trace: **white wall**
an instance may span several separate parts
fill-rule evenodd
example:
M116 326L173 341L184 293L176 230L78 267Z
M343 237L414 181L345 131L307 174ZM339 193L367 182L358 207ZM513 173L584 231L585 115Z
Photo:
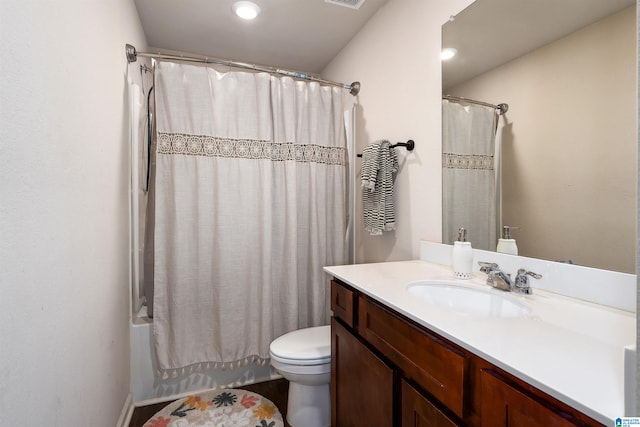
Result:
M129 321L128 150L124 45L127 41L143 49L146 43L132 0L62 0L57 2L0 0L0 211L0 409L0 426L115 426L129 392Z
M350 82L358 79L363 84L358 100L357 146L360 153L364 146L376 140L387 139L393 142L402 142L412 138L417 144L412 154L403 149L398 149L401 166L395 186L397 230L380 236L370 236L363 231L360 198L357 203L356 224L357 262L387 261L419 258L419 239L441 242L441 64L439 55L441 47L441 25L474 1L472 0L389 0L321 74L330 80Z
M637 112L636 78L636 12L632 6L464 83L446 90L448 94L495 103L507 102L510 107L505 116L507 130L503 136L503 224L521 227L513 234L517 240L520 255L550 260L572 259L576 264L631 273L635 272Z

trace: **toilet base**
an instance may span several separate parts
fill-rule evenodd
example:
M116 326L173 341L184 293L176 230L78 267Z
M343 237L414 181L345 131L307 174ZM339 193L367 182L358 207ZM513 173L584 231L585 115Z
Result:
M330 388L328 383L317 385L306 385L290 382L289 386L287 412L287 422L293 427L326 427L330 426Z

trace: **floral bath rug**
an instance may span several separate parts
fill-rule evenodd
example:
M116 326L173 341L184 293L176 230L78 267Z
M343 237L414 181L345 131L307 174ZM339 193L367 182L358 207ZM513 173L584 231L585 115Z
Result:
M272 402L258 394L242 390L224 389L199 394L186 397L170 404L154 415L152 419L146 422L143 427L278 427L285 427L281 414Z

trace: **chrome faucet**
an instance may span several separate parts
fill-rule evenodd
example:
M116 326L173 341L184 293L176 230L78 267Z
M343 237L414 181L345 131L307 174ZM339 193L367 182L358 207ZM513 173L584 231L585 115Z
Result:
M514 281L511 280L511 276L500 269L497 263L479 262L480 270L488 275L487 280L487 285L506 291L525 294L532 294L532 289L529 284L528 280L529 276L538 279L542 278L542 275L523 269L519 269Z
M487 285L506 291L511 291L513 285L511 281L510 274L506 273L499 269L499 265L495 263L479 262L480 267L480 271L488 275L487 280Z

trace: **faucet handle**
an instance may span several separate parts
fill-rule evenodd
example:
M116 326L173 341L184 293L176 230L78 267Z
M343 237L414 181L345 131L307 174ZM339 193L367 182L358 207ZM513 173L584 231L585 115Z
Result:
M492 271L500 270L498 264L494 263L485 262L479 261L478 264L480 267L480 271L484 273L488 274Z
M538 274L534 272L526 270L522 268L518 270L514 283L515 287L514 289L521 293L530 294L532 293L531 287L529 285L528 277L530 276L536 279L542 278L542 275Z
M539 274L534 272L525 270L526 269L520 268L517 273L516 280L521 279L527 282L527 276L530 276L536 279L541 279L542 275Z

